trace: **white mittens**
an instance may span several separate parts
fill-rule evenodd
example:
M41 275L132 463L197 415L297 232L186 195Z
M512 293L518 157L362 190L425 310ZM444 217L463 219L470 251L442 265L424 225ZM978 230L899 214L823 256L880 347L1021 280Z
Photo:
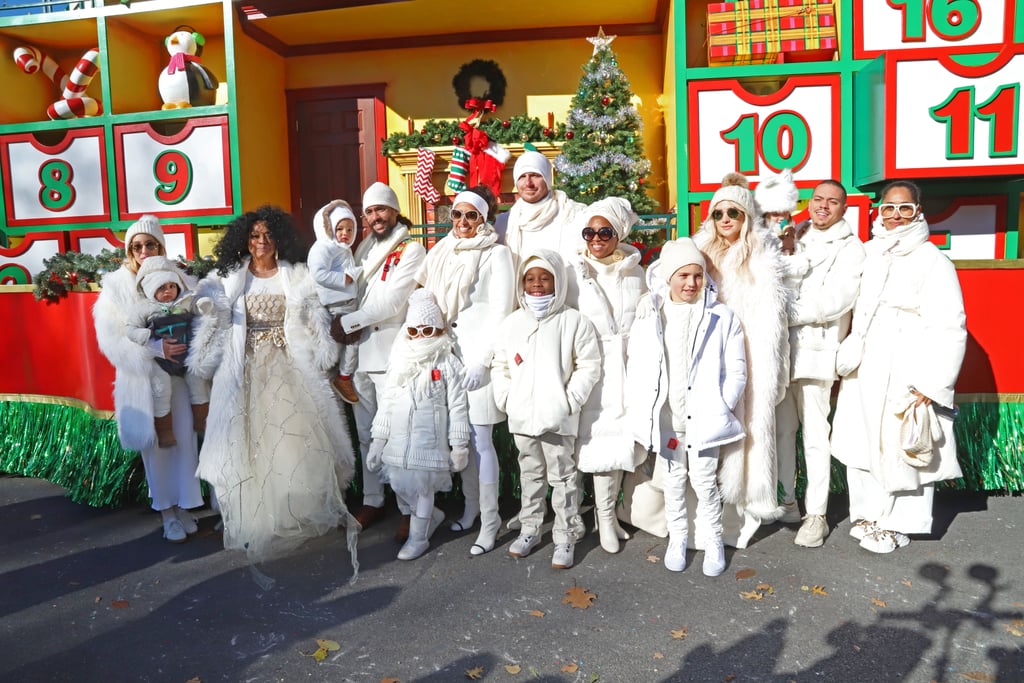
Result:
M461 386L468 391L472 391L478 389L483 383L486 377L487 367L483 365L476 365L466 368L466 372Z
M452 472L459 472L463 470L468 466L469 458L469 449L468 444L463 443L461 444L452 445L450 454L451 468Z
M380 472L382 465L382 459L384 448L387 442L383 439L373 439L366 457L366 466L369 471L375 473Z

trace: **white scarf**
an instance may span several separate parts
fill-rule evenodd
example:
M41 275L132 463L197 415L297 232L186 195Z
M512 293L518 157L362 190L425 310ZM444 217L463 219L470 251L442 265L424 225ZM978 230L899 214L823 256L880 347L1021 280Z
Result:
M417 279L423 286L434 294L445 320L449 322L456 317L466 300L470 289L479 275L479 265L484 250L488 249L497 242L497 235L493 227L488 223L484 223L477 230L475 237L460 238L451 233L439 241L431 248L423 262ZM460 256L463 251L467 256Z
M432 379L431 370L439 368L446 363L446 356L452 352L452 339L446 334L436 337L410 339L403 331L396 339L390 355L388 375L388 385L395 387L409 387L417 399L427 396Z
M881 218L877 218L872 227L872 235L874 239L879 240L883 252L895 255L905 255L928 240L931 231L923 214L919 214L916 219L909 224L887 231Z
M510 249L516 259L522 256L522 232L536 232L545 228L561 213L566 210L567 204L571 201L563 191L555 190L549 192L548 196L541 200L531 204L524 201L515 202L509 212L506 232L505 243Z
M553 294L538 296L524 295L523 300L528 308L531 310L536 319L541 319L546 315L554 300L555 295Z

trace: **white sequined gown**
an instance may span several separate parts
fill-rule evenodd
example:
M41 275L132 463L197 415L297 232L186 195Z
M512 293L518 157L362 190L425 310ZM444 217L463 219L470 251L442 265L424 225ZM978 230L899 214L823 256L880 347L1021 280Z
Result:
M301 372L291 358L284 334L285 298L278 277L259 279L250 276L245 297L246 323L245 359L243 378L243 409L227 432L239 436L240 442L220 452L220 475L217 493L224 523L224 547L245 550L250 559L258 562L288 553L309 537L319 536L338 525L346 512L335 469L335 454L309 391L305 388Z

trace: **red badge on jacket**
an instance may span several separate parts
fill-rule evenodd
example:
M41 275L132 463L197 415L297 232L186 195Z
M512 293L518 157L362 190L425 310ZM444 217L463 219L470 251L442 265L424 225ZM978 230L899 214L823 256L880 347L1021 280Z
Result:
M435 368L433 368L431 374L432 380L437 381L441 379L441 373L439 369Z
M673 437L669 439L666 445L669 450L674 450L678 447L679 443L677 439Z
M518 365L522 364L523 360L521 356L517 353L514 358L516 365Z

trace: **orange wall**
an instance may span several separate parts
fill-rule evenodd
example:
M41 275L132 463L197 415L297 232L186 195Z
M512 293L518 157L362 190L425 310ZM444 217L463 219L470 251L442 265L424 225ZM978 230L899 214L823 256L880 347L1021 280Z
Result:
M388 108L387 134L406 130L408 116L417 121L459 117L460 113L450 80L462 65L477 58L494 60L500 65L508 83L505 101L495 115L503 117L526 113L539 117L545 123L547 111L554 111L556 120L563 121L571 96L577 91L582 66L592 54L592 46L583 39L501 43L452 47L384 50L355 54L350 53L288 59L286 65L286 88L296 89L383 82L387 84L385 103ZM640 112L644 122L645 153L652 162L651 187L655 200L664 205L666 186L666 137L664 121L659 102L664 86L665 55L662 36L619 37L612 45L620 66L629 78L634 92L642 101ZM390 169L390 181L399 190L400 177L395 166ZM562 103L561 111L555 110L550 96ZM546 98L530 107L531 98ZM240 119L247 115L247 110L241 109Z

